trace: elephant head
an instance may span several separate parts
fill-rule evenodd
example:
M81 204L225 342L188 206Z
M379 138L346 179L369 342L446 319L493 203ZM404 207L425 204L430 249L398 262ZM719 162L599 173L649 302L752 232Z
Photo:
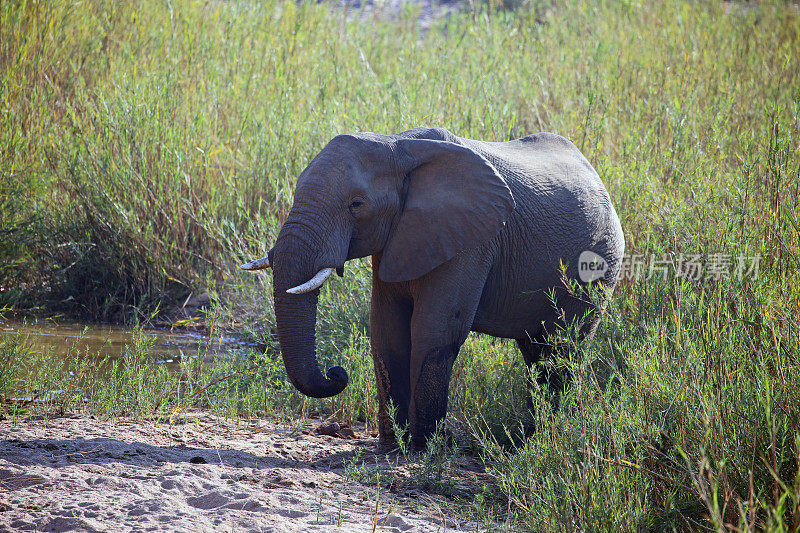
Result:
M444 130L413 130L405 134L385 135L366 133L340 135L331 140L298 177L293 205L273 247L267 257L242 265L243 269L254 270L271 266L274 273L274 303L279 341L286 370L293 385L305 395L320 398L336 395L346 387L349 378L343 367L331 367L323 377L316 360L315 349L316 310L319 288L334 270L341 270L346 260L382 253L378 275L384 282L399 282L418 278L451 258L462 249L474 247L494 236L514 209L514 201L509 187L493 166L479 154L456 142L456 138Z

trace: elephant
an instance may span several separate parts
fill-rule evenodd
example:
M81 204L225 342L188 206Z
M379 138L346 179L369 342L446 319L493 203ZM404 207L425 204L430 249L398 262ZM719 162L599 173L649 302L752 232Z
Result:
M372 256L370 339L379 404L378 426L380 443L392 444L395 424L405 427L414 447L423 448L446 414L451 373L455 359L470 330L516 341L529 369L549 356L548 335L565 321L582 317L581 336L592 336L621 268L625 237L605 186L583 154L568 139L545 131L503 143L463 139L443 128L416 128L396 134L354 133L336 135L313 159L297 179L293 204L268 255L240 266L247 271L272 267L277 335L289 380L302 394L317 398L335 396L347 386L349 377L344 368L335 365L323 376L316 359L315 328L319 288L334 270L341 275L346 260ZM599 305L570 291L565 279L585 287L589 282L605 288ZM563 389L564 377L552 373L544 384ZM595 260L586 271L586 254Z

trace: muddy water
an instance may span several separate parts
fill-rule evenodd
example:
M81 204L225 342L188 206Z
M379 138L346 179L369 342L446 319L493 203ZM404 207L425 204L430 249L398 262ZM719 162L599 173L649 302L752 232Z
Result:
M126 346L133 342L133 329L121 326L102 324L87 324L75 322L57 322L50 320L34 320L24 321L0 319L0 333L25 336L34 349L61 359L69 354L84 353L101 358L109 357L116 358L124 355ZM143 335L152 339L153 344L149 351L156 362L176 366L185 357L199 357L205 360L213 360L220 357L229 357L245 351L251 347L231 337L214 336L213 338L195 333L164 330L143 330Z

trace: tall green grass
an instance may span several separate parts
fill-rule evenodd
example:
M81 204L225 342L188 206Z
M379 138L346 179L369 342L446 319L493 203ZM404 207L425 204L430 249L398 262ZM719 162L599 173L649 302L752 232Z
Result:
M563 345L577 344L560 362L573 368L574 386L555 413L536 394L538 431L521 444L518 430L525 415L524 367L513 343L473 335L458 358L451 395L451 425L466 429L496 483L479 500L533 530L732 529L794 530L800 523L800 481L798 477L800 258L800 17L795 6L697 2L556 2L545 9L471 10L420 32L412 12L395 20L352 21L324 5L269 2L3 2L0 6L0 302L21 309L58 309L102 319L136 320L199 289L215 287L225 303L217 311L225 324L260 338L275 353L269 279L237 274L235 264L267 250L289 208L295 178L313 155L335 134L355 130L393 132L420 125L444 126L463 136L498 141L545 129L571 137L603 177L622 221L628 253L674 260L667 275L621 281L596 339L582 344L564 331ZM242 376L236 413L325 411L374 423L375 396L368 342L369 269L367 260L349 264L345 280L335 280L322 291L318 329L321 364L345 364L354 380L342 396L320 403ZM675 275L681 257L717 255L761 257L757 276L690 279ZM280 383L282 368L267 357L264 368Z

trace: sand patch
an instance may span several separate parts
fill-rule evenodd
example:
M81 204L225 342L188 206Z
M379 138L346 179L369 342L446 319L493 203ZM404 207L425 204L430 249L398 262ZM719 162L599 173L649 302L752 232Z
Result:
M197 412L176 424L120 419L104 421L83 415L28 421L21 419L0 421L0 531L33 530L56 531L338 531L371 531L377 515L377 531L476 531L476 523L456 521L443 510L442 499L414 490L396 494L380 489L376 516L376 486L361 484L344 473L356 456L377 466L386 461L375 440L356 427L354 440L306 433L269 422L227 422L207 413Z

